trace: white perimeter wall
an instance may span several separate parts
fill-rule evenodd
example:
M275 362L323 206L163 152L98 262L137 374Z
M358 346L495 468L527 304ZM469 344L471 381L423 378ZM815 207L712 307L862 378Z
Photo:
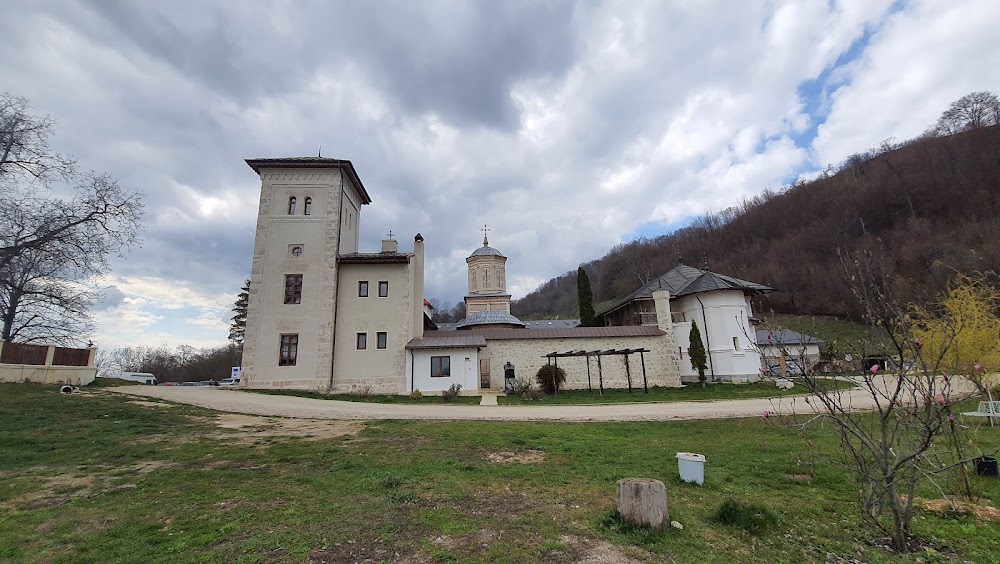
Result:
M504 366L508 361L515 365L516 376L534 381L537 371L549 361L544 357L546 353L588 350L631 349L644 348L652 351L644 354L647 381L649 386L681 386L673 351L673 342L669 334L661 336L583 338L490 340L479 356L490 359L491 389L502 390L504 385ZM588 385L587 372L587 361L585 357L566 357L558 359L558 365L566 371L566 389L586 389ZM608 388L627 388L627 377L623 356L601 356L604 386ZM643 373L640 354L629 355L629 370L631 374L633 387L641 388L643 384ZM598 388L598 365L595 357L590 357L591 381L594 390Z
M461 384L463 393L473 393L477 391L479 386L478 375L478 353L476 348L460 349L419 349L407 351L406 377L407 381L407 392L411 392L415 389L425 393L437 393L448 389L453 384ZM435 356L450 356L451 377L430 377L431 358Z

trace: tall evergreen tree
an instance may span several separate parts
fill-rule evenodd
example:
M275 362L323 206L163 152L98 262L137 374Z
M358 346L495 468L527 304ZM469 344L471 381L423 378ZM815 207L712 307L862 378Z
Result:
M707 357L706 352L697 323L693 321L689 339L689 347L688 351L691 365L693 369L697 370L699 375L699 381L704 389L706 386L706 380L705 371L707 368Z
M232 310L235 314L232 318L232 322L229 335L229 339L234 343L238 345L242 345L244 339L245 333L249 293L250 280L246 279L244 284L239 293L233 309Z
M592 327L597 326L597 321L595 318L595 311L593 305L593 296L589 278L583 266L579 266L577 276L578 298L581 326L586 327Z

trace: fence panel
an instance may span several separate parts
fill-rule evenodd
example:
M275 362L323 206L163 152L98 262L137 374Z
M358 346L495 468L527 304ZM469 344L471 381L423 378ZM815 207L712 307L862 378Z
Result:
M43 345L35 345L19 343L4 343L2 351L0 354L0 363L7 364L45 365L48 347Z
M53 366L88 366L90 349L80 349L74 348L56 347L53 360Z

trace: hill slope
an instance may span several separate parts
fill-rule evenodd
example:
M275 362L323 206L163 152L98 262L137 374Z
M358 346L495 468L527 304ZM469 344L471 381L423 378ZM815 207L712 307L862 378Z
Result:
M923 300L938 293L957 272L996 270L1000 265L1000 125L943 137L917 139L906 144L851 156L836 173L777 192L768 191L725 211L696 220L693 225L670 234L617 245L603 257L584 265L592 281L595 304L608 304L673 267L680 256L689 264L771 286L781 290L763 298L758 306L778 312L859 318L861 314L854 300L837 251L872 251L892 275L898 295L905 300ZM527 319L577 313L575 270L549 281L511 306L514 314Z

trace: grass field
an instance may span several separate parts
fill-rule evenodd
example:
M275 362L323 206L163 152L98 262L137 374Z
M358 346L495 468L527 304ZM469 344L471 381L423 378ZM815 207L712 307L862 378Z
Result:
M597 387L592 390L562 390L558 396L542 395L534 399L514 394L498 397L499 405L552 405L601 404L647 402L710 401L794 396L807 393L806 388L800 384L789 390L778 389L773 383L761 383L735 385L726 383L710 384L703 388L698 384L686 385L678 388L666 387L650 387L647 394L643 392L640 379L637 387L630 391L626 389L605 389L602 395ZM425 396L414 398L403 395L374 395L361 396L349 394L325 394L317 392L290 390L245 390L251 392L278 395L286 395L318 399L378 403L400 403L425 404L444 403L440 396ZM460 396L449 401L458 404L478 404L481 400L480 396ZM850 382L830 380L829 386L844 389L854 387Z
M919 509L914 525L929 549L916 554L890 555L871 545L871 532L861 527L852 502L853 480L839 467L815 460L814 452L834 452L834 436L817 426L803 436L758 418L726 421L584 424L460 422L323 423L325 429L344 425L344 436L279 436L292 420L261 420L239 429L219 427L234 417L185 406L163 407L101 390L61 397L52 386L2 384L0 394L0 562L330 562L355 561L468 562L566 562L597 555L626 556L648 561L709 562L826 562L833 558L864 561L995 561L1000 551L1000 526L964 515L946 516ZM623 526L612 517L616 480L635 476L662 479L667 487L671 518L683 523L684 529L652 534ZM704 487L679 482L674 454L691 450L708 456ZM746 504L762 505L765 518L744 526L719 523L714 515L738 510ZM1000 500L1000 481L974 477L975 488L994 503ZM1000 444L1000 431L986 427L976 433L978 447L995 450ZM937 499L942 493L927 488L917 496Z

